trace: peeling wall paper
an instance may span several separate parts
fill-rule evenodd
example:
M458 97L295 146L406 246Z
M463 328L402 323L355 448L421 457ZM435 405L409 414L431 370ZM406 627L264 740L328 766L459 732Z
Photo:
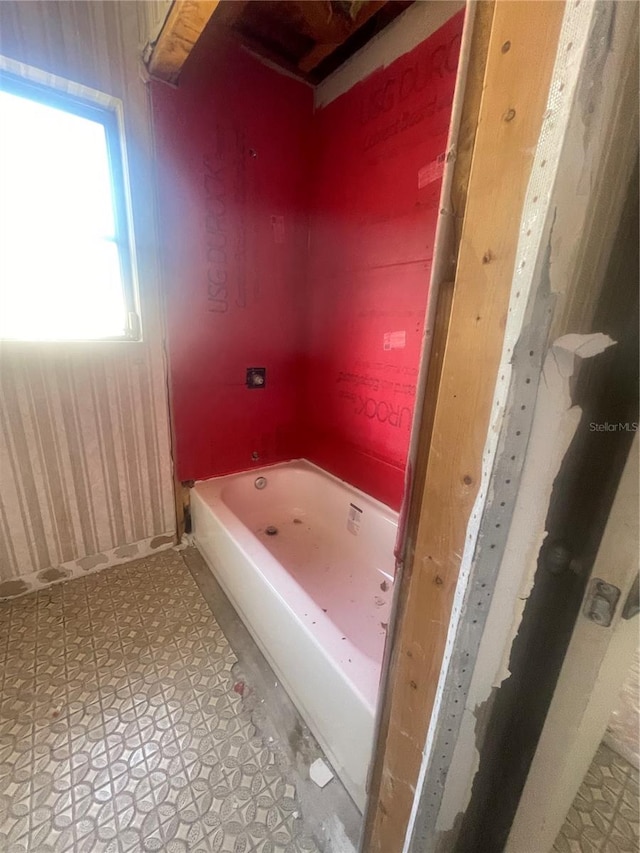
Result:
M447 781L441 810L426 812L425 804L439 785L442 792L442 780L429 763L436 736L439 717L443 712L443 692L448 683L448 670L460 626L460 620L468 582L477 547L483 510L493 501L493 472L500 435L508 426L506 403L512 377L514 353L526 319L526 312L533 287L540 287L540 262L553 225L554 210L550 202L564 152L565 136L572 117L572 109L593 28L595 5L572 5L566 8L548 102L548 107L536 153L524 208L503 351L492 409L493 414L484 451L481 484L467 532L467 542L463 556L434 710L424 752L418 787L423 793L416 798L403 853L432 848L425 843L426 833L432 832L437 816L437 830L446 832L453 827L455 818L468 802L470 787L478 760L475 744L475 707L487 700L486 677L482 681L483 687L476 695L470 692L455 750L450 746ZM571 342L561 341L551 358L569 359ZM516 593L513 588L500 594L497 589L493 596L503 609ZM500 667L489 683L497 685L508 672ZM572 434L573 420L579 413L573 412L567 416L567 431ZM582 340L579 345L599 347L602 341ZM557 250L571 257L570 246L559 245ZM493 660L502 660L504 648L500 645ZM553 276L553 257L550 270Z

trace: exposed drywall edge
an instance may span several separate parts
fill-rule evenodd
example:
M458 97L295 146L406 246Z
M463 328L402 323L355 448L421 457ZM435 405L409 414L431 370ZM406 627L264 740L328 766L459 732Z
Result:
M588 619L577 619L545 724L504 853L528 853L532 838L536 839L541 850L550 850L565 820L574 798L606 729L613 701L619 690L637 646L637 626L622 617L619 606L610 631ZM638 481L639 439L636 433L625 465L592 573L621 588L624 599L634 574L638 572ZM553 778L549 777L549 767L554 769Z
M582 135L583 104L575 104L575 93L570 117L571 127L569 133L566 121L561 129L560 143L550 147L554 155L552 159L542 159L538 151L528 195L522 229L524 235L542 219L554 217L558 210L583 222L587 215L592 199L592 188L599 171L602 152L606 151L610 142L608 135L616 99L603 98L589 114L591 123L598 129L589 139L589 145L583 144ZM444 843L443 849L450 849L451 838L444 835L456 825L456 819L467 805L478 760L475 711L489 700L494 690L493 685L499 682L494 659L491 654L485 654L483 645L478 653L478 635L471 632L471 614L465 614L466 635L462 638L455 636L455 653L464 654L464 649L470 650L469 664L473 667L477 656L476 670L483 660L480 682L476 682L476 671L462 718L462 730L452 733L456 743L453 759L444 774L438 776L437 768L422 766L421 781L431 786L430 794L445 789L449 801L438 816L437 828ZM566 24L563 28L557 62L571 72L574 93L580 87L588 86L589 73L593 73L594 53L603 52L607 57L605 72L608 78L607 93L616 91L616 82L622 76L628 41L633 30L634 5L628 4L590 4L587 10L573 7L566 13L582 17L581 37L576 38L576 32L570 33ZM555 235L552 218L546 225L543 245L547 246L548 255L542 267L542 271L545 287L541 295L539 309L551 313L548 296L555 297L555 291L568 287L571 272L576 275L576 257L575 244ZM500 497L510 498L500 476L494 472L482 523L483 527L479 541L478 550L486 543L484 532L490 530L489 515L493 523L499 517L492 508L499 505ZM551 205L540 186L541 176L553 169L561 146L561 169L556 168ZM550 102L562 95L565 100L572 89L567 80L554 72ZM578 155L581 166L580 176L581 197L576 199L576 178L572 173L567 181L565 164ZM490 561L496 557L496 551L474 556L474 593L480 563L484 563L484 572L490 571ZM447 697L465 694L464 690L456 695L454 682L465 669L447 673L445 682L441 679L440 688L447 686ZM506 443L501 439L497 458L503 460L502 467L504 471L509 459ZM509 599L502 598L496 590L493 597L497 611L509 608ZM608 31L610 38L603 41L599 36L602 30L601 22L592 18L609 17ZM552 288L551 281L558 259L567 265L562 281L556 274ZM548 148L553 141L553 131L557 129L557 116L550 115L551 120L545 125L551 136L547 141ZM527 347L523 336L513 354L514 362L519 350L524 355ZM423 843L409 849L423 851L435 849L422 839ZM503 630L503 644L499 652L500 661L504 647L510 647L512 638L506 638ZM515 431L515 425L505 420L501 432ZM511 601L517 598L518 588L514 586L510 591ZM510 479L511 488L518 488L518 479ZM522 278L522 271L518 262L516 277ZM514 410L514 421L517 416L517 407L510 405L509 410ZM493 632L486 626L483 639ZM584 13L589 17L589 26L585 28ZM440 709L440 724L444 719L444 711ZM500 496L496 490L501 488L506 493ZM428 800L422 787L423 803ZM431 816L431 832L436 822ZM472 691L481 682L483 688ZM524 260L519 249L518 260ZM546 320L545 329L551 321L550 317ZM538 376L539 368L530 375ZM584 42L584 35L588 35L588 44ZM507 378L507 373L500 375L503 380ZM478 587L490 585L478 583ZM470 594L467 588L463 594Z
M518 632L526 602L533 585L539 552L546 536L545 522L554 481L581 418L581 409L572 405L570 380L574 373L576 358L590 358L602 352L614 343L607 335L598 333L590 335L565 335L552 344L544 362L532 431L529 443L515 510L495 591L496 601L515 600L515 608L510 611L503 611L503 619L511 618L507 636L512 640ZM509 664L512 643L503 644L503 636L488 632L488 647L494 647L489 658L500 663L493 680L493 687L497 687L510 675ZM469 706L476 704L483 700L469 692Z
M426 836L432 834L436 825L435 815L439 814L437 830L451 829L456 815L467 802L477 757L475 749L463 751L469 762L462 773L448 773L448 763L456 757L452 746L460 729L460 713L447 731L451 731L445 751L447 768L430 766L430 761L447 709L444 702L464 703L470 684L473 658L455 673L458 689L454 700L449 679L454 645L459 644L460 617L464 609L472 563L477 560L476 550L481 543L480 529L494 501L494 468L504 430L509 426L506 415L517 343L525 326L526 310L532 310L529 295L543 277L548 287L548 243L552 229L553 213L550 201L559 166L563 143L583 62L588 49L594 14L594 5L566 7L548 101L548 108L542 128L525 203L499 377L494 397L493 414L485 446L481 484L469 526L438 688L418 783L419 795L414 803L414 822L406 851L428 849ZM485 604L482 618L475 618L472 632L465 625L465 646L478 650L487 608ZM465 792L453 791L449 801L456 801L457 807L449 811L447 802L438 810L446 779L454 777L465 786ZM527 401L527 428L511 429L521 439L519 453L524 456L533 410L532 400ZM466 714L466 730L459 743L473 744L471 728L475 720ZM515 475L509 475L505 480L513 488L509 497L511 502L520 474L519 468ZM538 365L534 375L538 375L541 358L538 346L532 354ZM503 548L510 518L502 520ZM492 554L493 562L500 551L498 545ZM530 398L532 389L528 383L525 393ZM546 335L549 321L539 332ZM475 705L468 701L466 707L472 711ZM510 456L521 466L516 453ZM443 754L439 741L436 751ZM429 796L424 793L430 784Z
M438 29L448 20L465 6L464 0L418 0L389 25L315 88L314 105L316 109L324 107L378 69L386 67L401 56L414 48Z
M504 643L505 632L510 639L516 634L536 571L538 554L546 535L545 520L554 482L581 418L581 410L571 404L570 382L581 346L585 358L598 353L613 343L606 335L566 336L555 342L546 357L540 384L535 415L517 501L500 570L493 595L494 601L483 638L483 660L494 662L496 667L491 686L496 687L509 675L508 664L511 642ZM470 786L478 761L478 753L475 745L476 711L486 700L485 684L473 679L468 696L460 739L455 751L437 822L438 832L451 829L459 811L460 803L466 803L470 794ZM507 602L515 602L515 608L506 607Z

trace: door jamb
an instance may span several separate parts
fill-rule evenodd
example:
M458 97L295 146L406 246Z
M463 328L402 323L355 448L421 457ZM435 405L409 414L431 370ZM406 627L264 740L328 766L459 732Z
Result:
M446 344L439 343L425 373L427 385L437 389L436 401L426 399L427 414L420 423L418 465L424 464L424 484L415 488L406 540L404 570L397 588L397 616L390 641L389 671L381 700L380 724L373 767L362 849L368 853L387 853L402 850L445 647L468 525L472 518L484 461L484 441L490 422L495 380L499 367L512 282L521 213L535 148L542 127L564 4L553 2L541 4L499 3L493 6L479 106L473 126L478 128L467 178L461 175L461 185L469 188L457 259L457 268L450 315L445 311ZM428 520L423 508L431 508Z

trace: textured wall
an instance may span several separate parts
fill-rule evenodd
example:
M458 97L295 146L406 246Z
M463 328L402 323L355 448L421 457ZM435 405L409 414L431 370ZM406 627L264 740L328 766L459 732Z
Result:
M149 29L148 13L156 15L159 4L80 2L0 3L1 54L122 99L124 107L144 339L142 343L49 344L21 344L6 342L0 345L0 597L67 575L125 560L170 542L175 529L166 386L158 292L150 123L146 89L136 61Z

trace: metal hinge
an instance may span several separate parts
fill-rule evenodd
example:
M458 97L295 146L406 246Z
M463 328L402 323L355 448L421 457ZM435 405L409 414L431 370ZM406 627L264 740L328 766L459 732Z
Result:
M603 627L607 627L611 625L613 617L621 592L619 588L602 580L597 578L593 578L590 584L583 610L584 616L590 620Z

